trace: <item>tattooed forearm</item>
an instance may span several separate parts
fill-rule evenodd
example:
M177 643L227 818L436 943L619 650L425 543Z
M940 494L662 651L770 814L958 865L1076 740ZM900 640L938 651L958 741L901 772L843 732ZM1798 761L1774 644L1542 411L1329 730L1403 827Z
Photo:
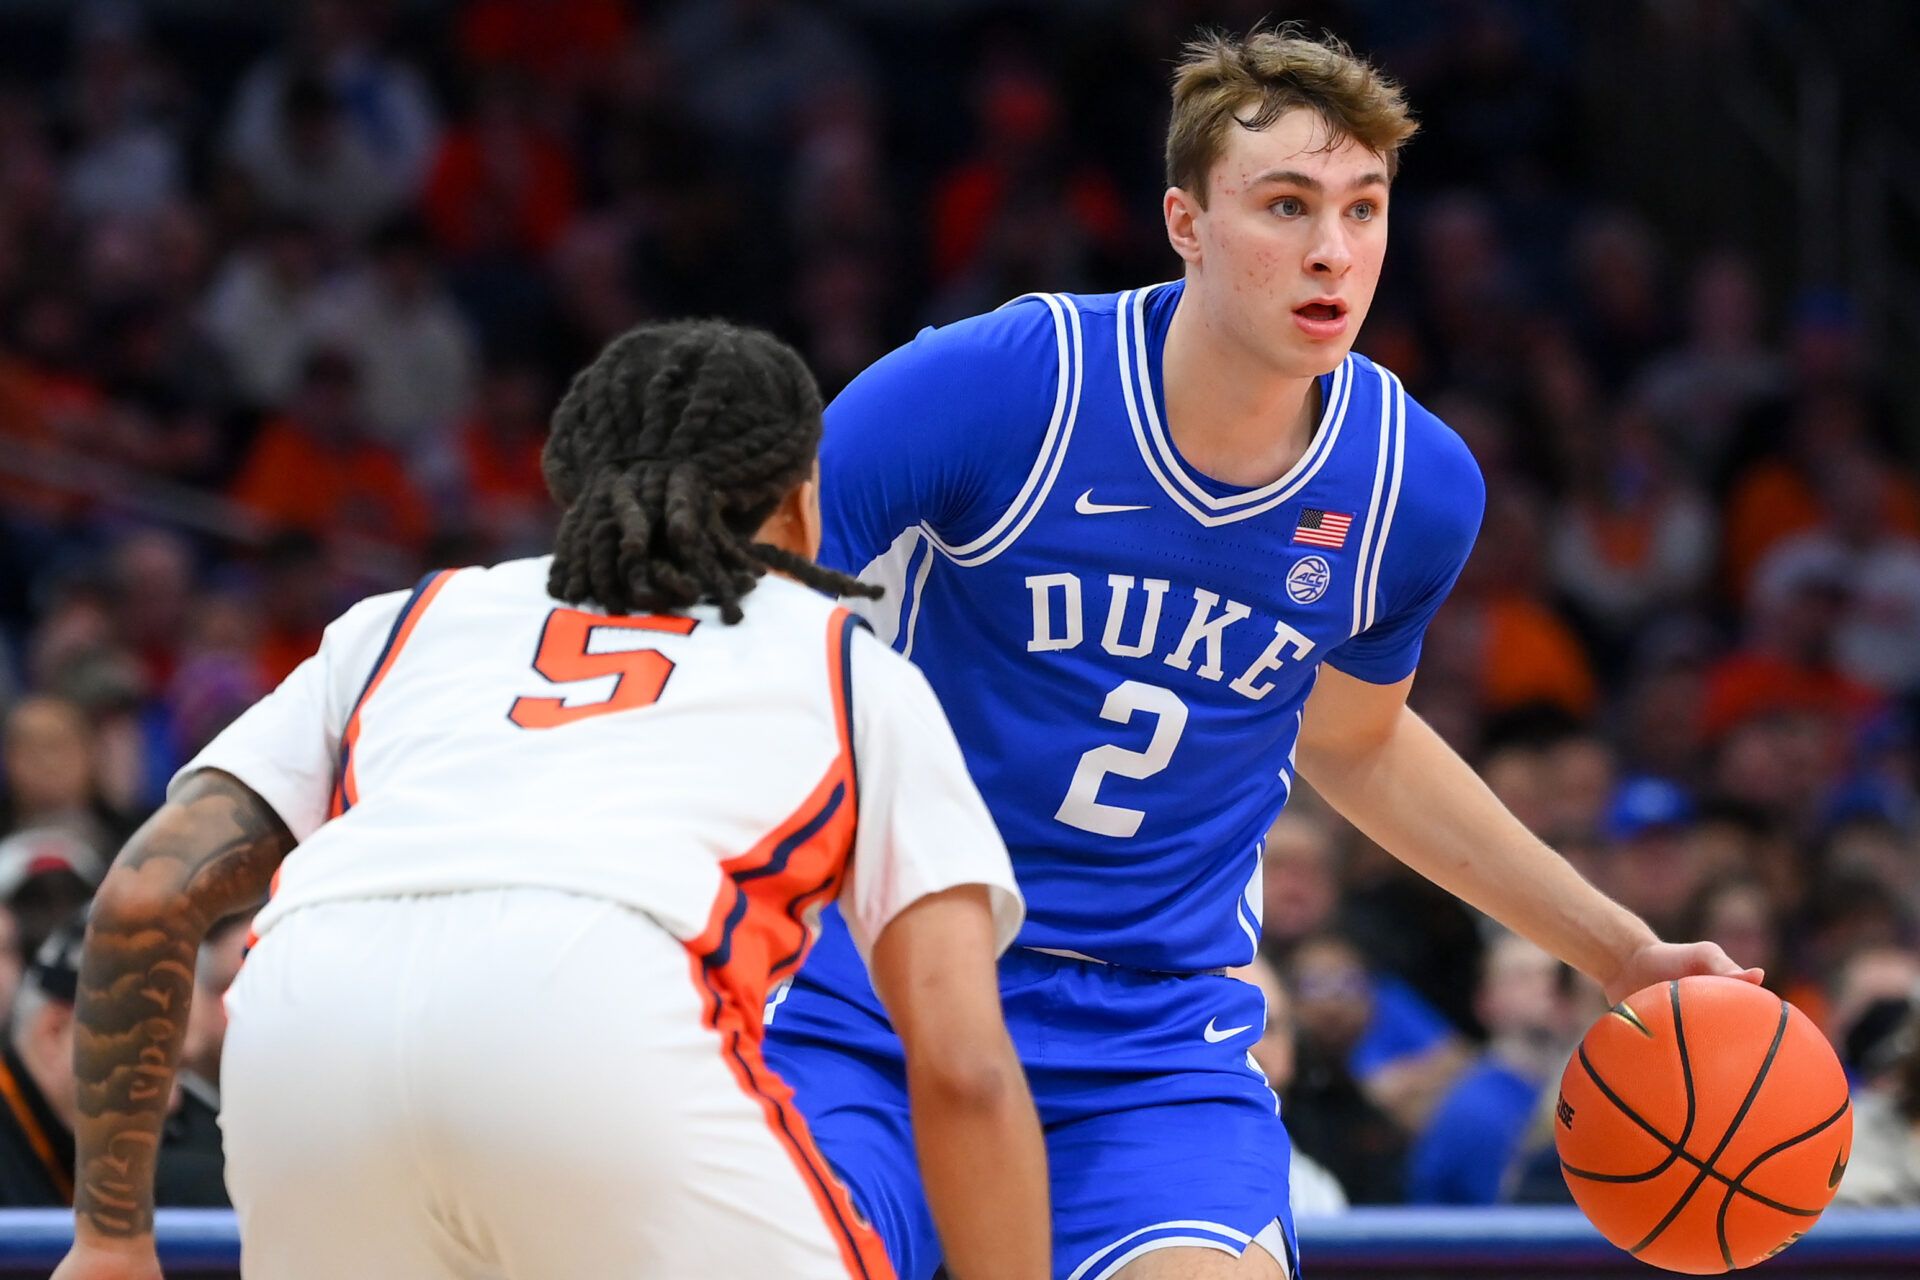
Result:
M89 923L76 1002L75 1055L79 1116L75 1205L79 1230L112 1237L142 1236L152 1230L154 1173L161 1129L186 1028L197 950L212 922L263 899L275 869L295 843L282 822L260 798L228 774L206 769L190 778L179 794L134 835L99 888Z

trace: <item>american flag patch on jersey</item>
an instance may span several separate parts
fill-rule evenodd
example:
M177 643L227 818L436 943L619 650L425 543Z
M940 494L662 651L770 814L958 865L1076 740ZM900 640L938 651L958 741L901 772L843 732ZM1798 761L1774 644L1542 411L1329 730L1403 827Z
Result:
M1304 508L1300 513L1292 541L1297 544L1305 544L1334 549L1342 548L1354 518L1351 513L1337 513L1315 508Z

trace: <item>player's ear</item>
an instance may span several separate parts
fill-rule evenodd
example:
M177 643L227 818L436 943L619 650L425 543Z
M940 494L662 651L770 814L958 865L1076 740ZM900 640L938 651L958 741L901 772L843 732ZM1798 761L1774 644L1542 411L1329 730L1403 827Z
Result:
M816 460L809 477L796 488L794 496L798 500L801 536L805 549L803 553L810 560L817 559L823 537L823 525L819 492L820 469Z
M1163 215L1169 243L1182 259L1191 264L1200 260L1200 246L1195 223L1204 210L1195 194L1181 187L1169 187L1163 197Z
M821 540L822 526L818 497L818 475L817 463L814 472L794 486L780 501L756 534L757 539L809 559L817 556Z

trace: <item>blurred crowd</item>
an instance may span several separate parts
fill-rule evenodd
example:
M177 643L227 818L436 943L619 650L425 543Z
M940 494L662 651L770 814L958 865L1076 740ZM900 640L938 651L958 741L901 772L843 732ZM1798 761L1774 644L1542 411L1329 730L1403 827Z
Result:
M829 393L918 327L986 309L1028 289L1113 290L1174 274L1157 215L1168 59L1203 20L1244 30L1267 5L1166 0L888 4L878 0L314 0L212 17L191 5L83 0L0 12L0 1007L13 1007L6 1062L52 1124L72 1116L58 1037L71 1034L61 929L179 764L314 648L323 625L360 594L410 584L424 569L541 551L553 521L537 465L547 412L570 373L625 327L650 317L713 313L770 326L805 350ZM1682 258L1664 242L1658 210L1622 208L1584 162L1576 6L1449 0L1410 12L1380 0L1285 5L1343 34L1402 79L1423 122L1394 193L1394 252L1360 344L1466 437L1487 475L1490 505L1476 555L1429 637L1414 702L1532 828L1669 937L1712 938L1814 1017L1841 1051L1858 1089L1862 1136L1842 1197L1920 1203L1920 481L1883 368L1846 293L1780 278L1734 242ZM1565 1198L1550 1153L1551 1083L1600 1000L1589 985L1416 879L1304 794L1268 839L1265 916L1272 1023L1260 1056L1287 1100L1307 1205ZM194 1101L217 1107L217 1035L179 1103L189 1151ZM202 985L230 980L238 928L211 947Z

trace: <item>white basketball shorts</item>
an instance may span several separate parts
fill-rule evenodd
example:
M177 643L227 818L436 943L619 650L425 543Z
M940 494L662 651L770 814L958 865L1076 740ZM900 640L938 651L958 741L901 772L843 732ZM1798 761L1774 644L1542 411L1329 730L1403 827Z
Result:
M544 890L510 890L322 904L290 913L256 945L229 994L222 1083L227 1180L240 1223L243 1273L252 1280L480 1280L761 1280L772 1277L892 1280L882 1249L827 1171L785 1089L758 1059L759 1009L724 1011L702 994L690 951L646 916L612 902Z

